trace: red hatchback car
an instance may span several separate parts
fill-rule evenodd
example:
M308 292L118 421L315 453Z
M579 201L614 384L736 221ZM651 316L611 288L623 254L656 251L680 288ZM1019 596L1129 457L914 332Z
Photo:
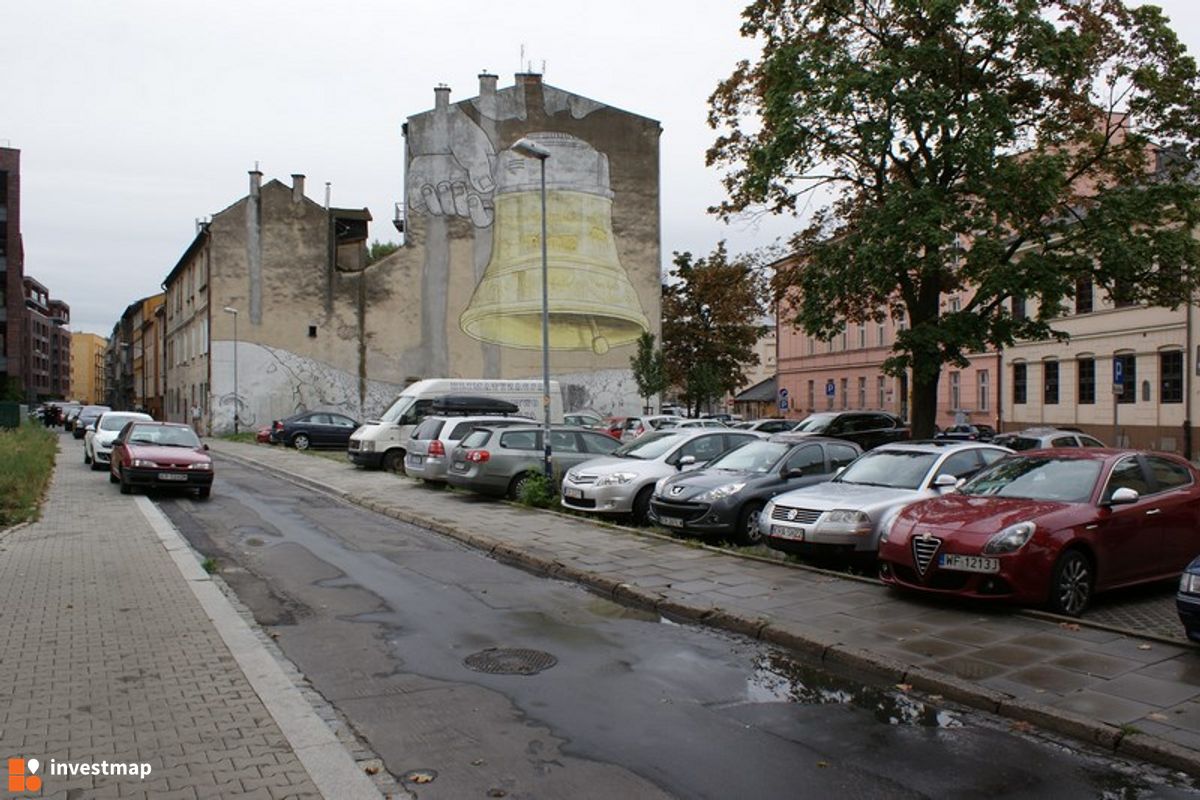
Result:
M1186 460L1170 454L1123 450L1086 448L1029 451L1003 459L950 494L909 505L884 526L879 552L881 578L892 585L928 592L1049 606L1053 612L1080 615L1096 591L1176 577L1200 550L1200 474Z
M184 424L148 421L134 421L127 424L114 440L110 465L110 482L120 484L122 494L130 494L134 486L153 488L171 487L195 490L200 498L207 498L210 494L214 474L212 462L207 450L190 427Z

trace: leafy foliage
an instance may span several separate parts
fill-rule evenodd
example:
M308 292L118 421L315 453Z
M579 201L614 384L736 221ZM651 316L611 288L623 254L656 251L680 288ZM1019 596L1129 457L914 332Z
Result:
M764 313L767 290L764 279L747 259L731 261L722 241L708 258L695 259L687 252L675 254L671 280L664 286L662 303L663 357L669 384L682 387L683 400L693 412L727 392L735 391L746 382L743 369L759 362L753 346L767 329L760 322Z
M558 483L554 480L547 478L544 473L531 474L522 485L518 500L521 504L537 508L555 508L559 505L558 488Z
M373 240L370 245L367 252L367 259L366 263L369 265L378 261L398 250L400 246L398 244L390 242L381 242L378 240Z
M25 424L10 430L0 430L0 528L37 518L41 514L39 509L54 470L58 438L51 432L37 424Z
M645 332L639 337L636 353L631 358L631 368L639 394L645 401L645 408L649 407L650 398L666 389L668 384L662 350L655 347L656 338L653 333Z
M761 59L740 64L711 97L710 123L721 132L707 157L723 168L728 197L714 212L726 216L753 209L796 214L801 202L816 209L793 241L795 256L780 264L774 282L775 296L808 334L830 339L848 324L890 318L908 321L884 367L892 374L913 370L913 436L932 434L941 365L966 363L966 354L1023 340L1062 336L1053 326L1082 280L1128 301L1175 307L1195 291L1200 253L1191 232L1200 220L1200 199L1190 166L1200 152L1200 115L1196 66L1158 8L1105 0L757 0L744 11L743 35L762 42ZM945 293L961 292L965 300L957 312L942 307ZM1035 301L1028 316L1012 314L1013 298Z

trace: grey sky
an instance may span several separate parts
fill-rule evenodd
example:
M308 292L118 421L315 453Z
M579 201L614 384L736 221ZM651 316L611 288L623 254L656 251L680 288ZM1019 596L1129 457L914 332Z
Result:
M22 150L22 219L27 271L72 308L72 329L107 334L128 302L153 293L195 235L194 219L218 212L247 193L247 173L257 161L267 181L305 173L309 198L323 202L325 181L332 182L332 204L372 210L371 238L397 240L391 221L393 202L402 199L403 149L400 126L406 117L432 108L434 85L449 84L452 102L477 95L477 73L491 70L505 87L522 67L519 52L552 85L661 121L663 260L679 249L705 255L723 237L735 253L768 244L794 227L787 219L725 225L704 212L722 196L717 173L704 167L704 153L714 137L706 122L707 98L740 58L755 55L752 46L737 35L743 2L620 0L599 4L528 0L519 4L485 2L411 3L398 0L347 0L335 4L310 0L210 0L202 5L142 0L4 0L5 45L0 50L0 144ZM1200 14L1189 0L1161 1L1193 55L1200 52Z

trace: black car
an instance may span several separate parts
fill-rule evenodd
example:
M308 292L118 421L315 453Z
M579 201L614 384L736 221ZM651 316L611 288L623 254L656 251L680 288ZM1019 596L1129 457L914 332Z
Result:
M838 470L856 459L862 452L854 443L822 437L781 433L761 441L753 441L725 453L698 470L678 473L659 482L650 500L649 519L661 526L684 532L707 535L732 535L741 542L751 544L760 541L758 515L768 500L780 493L831 479Z
M793 433L817 434L853 442L865 451L880 445L910 439L910 432L903 420L887 412L867 411L846 411L842 412L822 412L811 414L792 429Z
M273 421L270 438L273 443L281 443L295 447L299 450L305 450L311 447L335 447L346 448L353 433L361 424L355 420L337 412L302 412L282 420Z
M1200 642L1200 557L1196 557L1185 569L1182 574L1176 599L1176 607L1187 636L1191 641Z
M72 429L73 438L78 439L83 439L85 435L87 426L94 424L101 415L111 410L108 406L98 405L89 405L81 408L74 419Z
M965 424L948 427L935 435L935 439L946 439L964 441L991 441L995 435L995 431L991 426L982 424Z

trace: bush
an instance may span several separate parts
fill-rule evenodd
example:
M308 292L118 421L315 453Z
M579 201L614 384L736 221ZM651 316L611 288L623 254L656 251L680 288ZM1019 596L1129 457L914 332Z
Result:
M11 430L0 430L0 527L6 527L38 517L40 504L54 470L57 436L52 432L38 425L23 425Z
M559 505L558 485L556 481L548 478L543 474L530 475L522 485L518 501L524 505L540 508L555 508Z

